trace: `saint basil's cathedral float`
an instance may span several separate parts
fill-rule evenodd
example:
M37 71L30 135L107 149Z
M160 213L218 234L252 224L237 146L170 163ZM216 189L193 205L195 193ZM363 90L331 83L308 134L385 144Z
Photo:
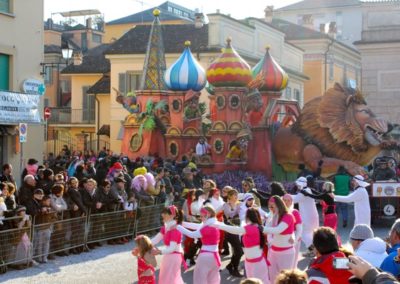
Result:
M155 18L151 28L141 83L141 90L127 96L118 95L117 99L130 113L126 118L124 124L124 133L121 151L132 159L142 156L153 156L156 152L159 156L179 160L185 154L189 159L193 158L205 174L220 173L226 170L243 170L259 172L271 178L272 174L272 138L273 126L278 123L283 126L288 126L294 123L299 113L299 107L296 101L280 100L282 90L286 88L288 81L288 76L272 57L268 47L264 56L252 69L239 55L232 46L233 40L227 39L226 46L218 57L211 63L206 71L201 66L192 54L190 48L190 42L185 42L183 52L176 62L166 68L163 40L159 17L159 10L153 12ZM195 154L196 145L202 137L210 147L206 154L199 156ZM208 91L208 108L204 102L199 102L201 92L204 88Z

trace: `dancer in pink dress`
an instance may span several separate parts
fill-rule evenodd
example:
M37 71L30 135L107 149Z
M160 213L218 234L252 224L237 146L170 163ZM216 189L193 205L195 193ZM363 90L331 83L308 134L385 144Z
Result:
M246 212L246 225L242 227L226 225L222 223L217 223L214 225L220 229L232 234L242 235L242 241L244 248L246 276L249 278L256 278L261 280L265 284L270 284L267 263L263 252L263 248L265 241L260 213L257 208L249 208Z
M201 219L203 223L199 224L183 222L183 226L178 225L177 229L185 235L191 238L200 238L202 243L202 247L196 261L193 278L193 284L220 284L220 278L219 269L221 265L220 257L218 251L218 246L220 238L220 233L218 229L212 226L216 221L216 213L213 207L207 205L200 209L200 213ZM195 231L190 231L184 227L197 230Z
M161 230L152 240L153 245L158 244L162 239L166 247L162 250L156 250L155 254L162 254L163 256L160 266L159 280L158 283L165 284L184 284L183 280L181 276L181 265L185 263L183 257L183 250L181 245L182 239L182 234L177 229L177 224L181 224L183 219L183 212L173 205L163 209L162 214L161 213L164 225Z
M294 234L295 226L295 221L293 215L289 214L287 208L281 198L275 195L269 199L268 206L271 214L273 214L272 222L263 228L264 233L267 233L270 247L268 251L269 271L270 281L274 283L277 276L281 270L288 269L292 269L295 256L295 249L293 245L295 238Z
M144 235L138 235L135 239L137 246L132 252L133 255L137 257L138 261L137 263L138 267L137 269L138 277L138 284L156 284L155 273L155 268L157 265L156 259L154 255L152 255L153 246L150 239Z
M292 196L289 194L285 194L282 198L287 208L289 213L292 214L295 220L295 241L294 245L295 249L295 256L293 265L293 269L297 268L299 252L300 252L301 243L302 227L302 219L300 214L298 210L294 209Z

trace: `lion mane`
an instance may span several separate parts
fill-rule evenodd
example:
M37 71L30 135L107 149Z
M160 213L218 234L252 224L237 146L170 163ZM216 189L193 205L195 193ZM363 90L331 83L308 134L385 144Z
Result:
M366 104L361 92L348 90L336 83L335 86L327 91L324 96L313 99L305 105L299 118L293 127L292 131L303 138L307 143L316 145L324 156L337 157L344 160L348 160L359 163L364 160L362 156L365 152L369 150L370 146L364 138L364 131L354 117L353 104Z

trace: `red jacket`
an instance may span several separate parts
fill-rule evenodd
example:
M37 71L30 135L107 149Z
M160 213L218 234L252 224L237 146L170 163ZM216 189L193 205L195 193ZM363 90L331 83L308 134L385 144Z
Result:
M314 260L307 271L308 279L309 277L308 283L313 284L347 284L349 278L353 275L349 270L337 269L333 268L333 259L336 257L347 257L341 252L337 251L326 255L323 255Z

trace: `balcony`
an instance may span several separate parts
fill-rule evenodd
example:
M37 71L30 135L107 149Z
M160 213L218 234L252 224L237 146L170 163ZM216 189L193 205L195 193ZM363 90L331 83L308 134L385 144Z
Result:
M95 110L93 109L81 109L61 108L51 108L51 116L48 121L49 124L95 124Z

